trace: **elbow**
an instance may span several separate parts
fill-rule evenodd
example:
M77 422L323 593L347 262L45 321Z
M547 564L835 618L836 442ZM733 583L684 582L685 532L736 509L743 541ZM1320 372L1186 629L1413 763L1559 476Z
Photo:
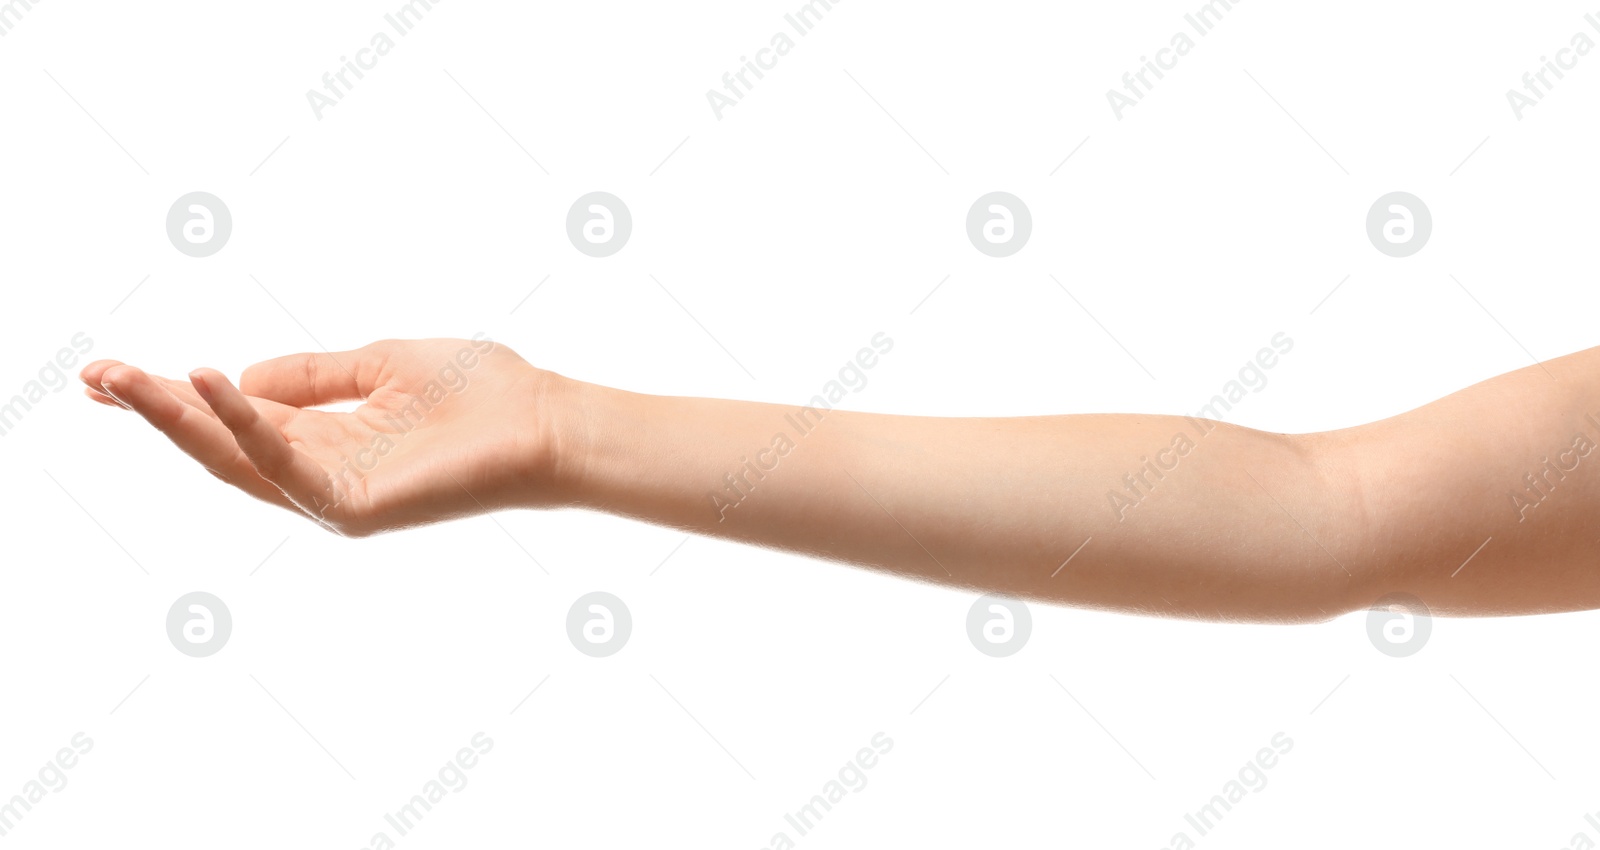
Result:
M1287 436L1305 465L1315 503L1322 505L1321 517L1307 529L1321 538L1316 541L1328 560L1338 563L1336 569L1327 573L1331 577L1323 583L1318 613L1302 622L1323 622L1372 607L1382 594L1381 562L1374 537L1376 500L1362 467L1359 437L1350 429Z

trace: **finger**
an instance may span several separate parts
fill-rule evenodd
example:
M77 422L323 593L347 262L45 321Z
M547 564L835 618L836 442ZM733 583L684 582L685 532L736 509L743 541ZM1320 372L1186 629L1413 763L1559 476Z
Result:
M104 374L113 367L123 365L120 360L102 359L87 364L79 373L80 379L89 387L96 390L100 389Z
M105 374L114 367L126 365L120 361L107 359L93 362L80 371L80 378L87 386L87 394L96 401L127 408L113 398L104 394L102 384ZM173 379L145 372L145 376L165 388L181 401L194 407L208 417L215 418L211 409L197 393L190 381ZM281 427L299 411L294 407L273 402L261 406L262 412L275 424Z
M191 405L209 417L215 418L215 414L211 408L197 392L191 381L171 379L152 375L150 377L165 387L182 401ZM257 399L256 408L274 425L281 428L291 419L303 412L298 408L265 399Z
M150 376L133 366L118 364L102 372L102 386L105 393L141 416L166 436L181 450L193 458L214 475L254 496L289 509L296 508L277 487L261 478L241 451L232 434L215 418L183 402Z
M90 399L105 405L126 410L130 408L108 395L104 391L89 387L84 387L84 394Z
M269 399L297 408L366 398L380 383L384 367L395 346L391 341L379 341L352 351L293 354L260 362L249 367L242 373L239 389L246 395Z
M326 512L335 502L328 473L309 456L291 446L276 425L260 412L255 404L218 371L211 369L197 369L189 374L196 391L231 433L239 448L260 476L278 487L290 500L313 517L322 520Z
M161 376L144 373L150 379L164 386L181 400L199 408L209 416L211 412L194 391L188 381L176 381ZM80 373L80 379L94 392L101 392L105 374L114 368L125 364L120 361L108 359L91 362Z

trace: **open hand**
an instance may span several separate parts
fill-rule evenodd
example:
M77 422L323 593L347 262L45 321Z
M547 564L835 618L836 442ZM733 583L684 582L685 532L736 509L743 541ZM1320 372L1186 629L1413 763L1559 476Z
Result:
M238 388L215 369L197 369L184 381L162 378L112 359L92 362L80 373L90 399L135 411L218 478L264 500L303 513L341 535L358 536L514 506L533 506L555 502L555 434L543 403L558 376L535 368L509 349L484 338L379 341L352 351L294 354L257 363L244 371ZM364 402L351 412L318 411L315 406L355 400Z

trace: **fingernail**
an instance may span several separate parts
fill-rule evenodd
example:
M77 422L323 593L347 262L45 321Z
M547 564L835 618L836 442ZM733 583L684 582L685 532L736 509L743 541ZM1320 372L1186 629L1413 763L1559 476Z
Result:
M102 387L102 394L109 398L116 405L126 410L130 410L134 409L130 405L113 395Z
M115 385L111 380L102 380L101 387L105 393L126 406L126 402L118 395Z
M189 372L189 377L197 392L209 406L213 401L213 395L210 387L206 380L199 370Z

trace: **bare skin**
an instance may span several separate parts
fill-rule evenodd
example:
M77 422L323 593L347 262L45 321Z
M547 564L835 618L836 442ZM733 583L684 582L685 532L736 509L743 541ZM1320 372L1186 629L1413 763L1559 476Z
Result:
M1465 616L1539 613L1600 608L1600 352L1599 347L1496 377L1391 419L1336 431L1289 436L1183 417L1123 414L1004 418L909 417L725 400L642 395L578 381L535 367L495 342L440 339L378 342L354 351L289 355L248 367L237 387L216 369L197 369L184 381L156 377L118 361L98 360L80 373L90 399L137 413L222 480L351 538L506 508L585 508L945 584L1083 607L1210 620L1311 623L1359 610L1396 591L1416 596L1435 614ZM364 403L348 414L312 408L353 399Z

